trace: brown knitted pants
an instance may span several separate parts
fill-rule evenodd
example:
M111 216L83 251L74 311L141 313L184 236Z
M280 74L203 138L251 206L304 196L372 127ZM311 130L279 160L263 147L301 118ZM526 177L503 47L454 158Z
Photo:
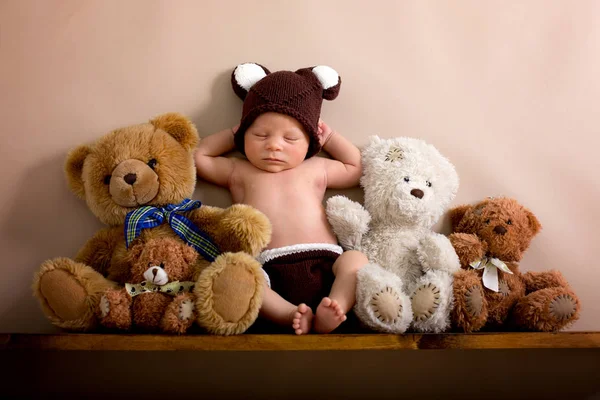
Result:
M332 269L333 264L340 255L330 250L310 250L278 257L265 263L263 269L269 277L272 290L294 305L305 303L315 311L322 298L328 296L335 278Z

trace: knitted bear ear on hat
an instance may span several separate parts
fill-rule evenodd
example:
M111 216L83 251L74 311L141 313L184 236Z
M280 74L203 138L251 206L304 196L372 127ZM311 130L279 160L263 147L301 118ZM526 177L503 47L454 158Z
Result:
M304 77L313 76L317 78L323 89L322 98L328 100L333 100L338 96L341 84L341 79L338 73L332 68L328 66L321 65L313 67L299 69L294 73L304 76Z
M245 64L240 64L233 70L231 78L232 86L235 93L243 100L245 99L250 89L259 81L269 74L271 73L267 68L259 64L253 63L243 63Z
M312 73L316 76L323 87L323 98L327 100L334 100L338 96L341 85L341 79L338 73L332 68L324 65L319 65L321 66L316 66L311 69Z

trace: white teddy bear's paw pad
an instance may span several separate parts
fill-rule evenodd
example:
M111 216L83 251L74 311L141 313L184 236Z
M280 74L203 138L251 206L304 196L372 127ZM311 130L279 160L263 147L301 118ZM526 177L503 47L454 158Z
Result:
M187 320L192 317L193 312L194 304L191 300L185 300L183 301L182 301L179 307L179 311L178 315L180 320Z
M387 324L396 324L399 318L401 318L402 312L402 306L400 296L390 287L386 287L381 291L373 295L369 303L375 315L380 322Z
M440 289L432 283L428 283L428 284L418 287L410 298L413 310L414 319L418 321L423 321L433 316L440 304Z
M107 297L105 295L101 297L101 298L99 306L100 308L102 318L106 317L110 311L110 304Z

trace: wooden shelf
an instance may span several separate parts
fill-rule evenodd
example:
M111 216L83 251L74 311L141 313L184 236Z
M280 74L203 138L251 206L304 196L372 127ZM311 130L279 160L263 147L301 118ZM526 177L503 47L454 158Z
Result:
M516 333L436 334L409 334L401 335L379 334L315 335L300 336L290 335L258 335L220 336L198 335L182 336L123 334L0 334L0 350L56 350L153 351L183 350L190 351L315 351L332 350L336 351L355 350L452 349L531 349L554 348L600 348L600 332L521 333Z

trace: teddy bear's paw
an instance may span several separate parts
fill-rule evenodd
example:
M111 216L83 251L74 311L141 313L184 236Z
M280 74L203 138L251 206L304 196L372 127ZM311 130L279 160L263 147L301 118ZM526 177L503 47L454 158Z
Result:
M101 318L103 318L107 316L110 310L110 304L106 296L104 294L101 299L99 305Z
M427 284L418 287L410 298L412 306L414 318L417 321L424 321L433 316L440 304L440 289L432 283Z
M124 288L120 290L107 290L100 299L97 312L102 325L108 328L123 330L128 330L131 326L132 321L131 304L131 297L126 292Z
M561 294L550 301L549 308L549 312L552 317L558 321L562 321L561 322L570 320L575 314L577 310L577 301L569 294Z
M453 283L452 287L454 302L451 312L452 324L465 332L471 332L480 330L485 324L489 316L486 295L486 289L483 287L480 276L472 270L462 270L454 275Z
M178 313L179 319L185 321L192 318L193 316L194 304L192 300L191 299L187 299L187 300L182 301L179 307L179 311Z
M160 322L160 327L163 332L175 334L183 334L193 325L195 318L194 296L190 294L180 294L168 305Z
M481 315L483 308L484 300L482 291L480 285L475 285L470 287L466 289L465 300L466 310L471 317L477 317Z
M210 266L203 270L196 282L194 291L196 319L198 325L210 333L222 335L240 334L247 330L256 319L262 302L265 279L261 264L249 254L241 253L225 253L216 258Z
M101 294L108 288L115 285L100 274L87 265L75 262L67 258L57 258L44 262L34 278L33 288L34 294L39 300L42 308L53 324L62 328L78 331L86 331L95 328L97 324L96 311Z
M402 303L399 295L395 290L390 287L386 287L381 291L374 294L370 300L369 304L373 312L379 321L384 324L396 324L402 315Z
M450 325L450 314L453 303L453 293L452 289L453 279L452 275L442 271L429 271L420 279L411 295L411 301L414 317L412 323L412 327L419 332L432 332L437 333L445 331Z
M514 308L512 316L516 324L520 327L530 330L551 332L561 330L574 322L579 318L580 306L578 298L572 293L562 288L548 288L536 291L520 299Z
M352 249L360 249L362 238L364 234L368 231L371 217L367 210L359 203L352 201L344 196L337 195L328 199L326 205L326 212L328 220L342 247L347 250Z
M232 238L237 239L239 248L237 250L246 252L252 255L257 255L271 240L272 227L268 218L262 213L256 209L248 205L242 204L234 204L225 210L221 218L220 225L223 230L231 232Z
M410 300L406 294L402 291L403 283L400 277L382 268L376 264L369 263L359 270L357 274L356 302L354 311L361 323L376 331L399 334L405 332L413 318Z

